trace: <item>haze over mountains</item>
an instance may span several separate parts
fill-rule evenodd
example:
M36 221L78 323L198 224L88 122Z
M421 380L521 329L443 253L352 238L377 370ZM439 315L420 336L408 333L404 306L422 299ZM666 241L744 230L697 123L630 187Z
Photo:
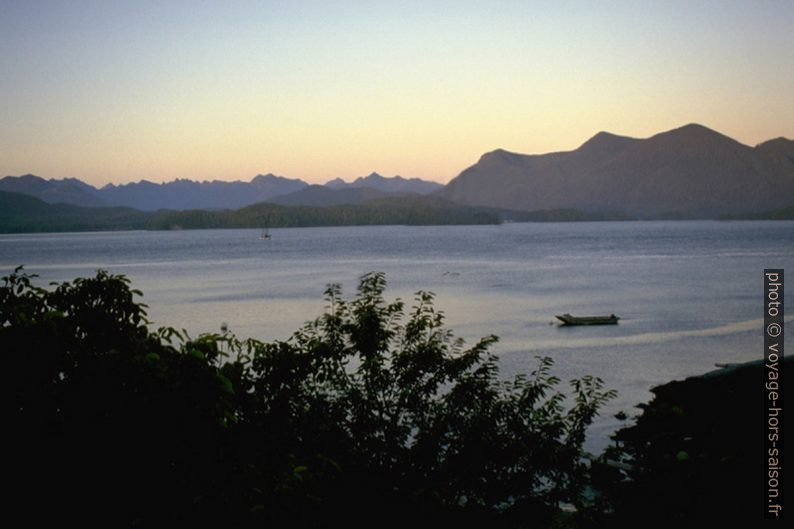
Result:
M148 181L95 188L77 179L47 180L31 175L2 178L0 190L31 195L52 204L60 202L80 206L125 206L143 211L203 209L236 209L264 201L285 206L321 207L364 204L386 197L429 195L457 204L517 211L563 211L543 218L689 218L714 218L727 215L745 215L794 207L794 141L780 137L751 148L701 125L691 124L643 140L601 132L573 151L534 155L517 154L500 149L484 154L477 163L463 171L446 186L418 179L389 178L373 173L349 183L337 178L321 186L270 174L256 176L249 182L196 182L182 179L160 185ZM570 211L586 212L583 217Z

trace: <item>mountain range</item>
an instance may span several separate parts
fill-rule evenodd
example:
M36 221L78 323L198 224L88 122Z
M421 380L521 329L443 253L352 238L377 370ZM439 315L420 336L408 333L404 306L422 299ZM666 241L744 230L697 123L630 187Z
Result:
M145 180L121 185L110 184L99 189L74 178L46 180L34 175L8 176L0 180L0 191L20 193L30 195L52 204L61 203L89 207L102 207L123 206L143 211L205 209L235 209L261 202L272 202L287 205L300 205L313 206L358 203L394 192L424 194L442 188L440 184L417 179L405 179L401 177L386 177L373 173L348 184L340 179L333 180L325 186L313 186L299 179L292 179L270 174L256 176L250 182L236 181L209 181L199 182L185 179L159 184Z
M436 182L422 180L418 178L406 179L398 175L390 178L382 176L374 172L365 177L360 177L349 183L344 181L340 178L333 179L325 184L326 187L337 190L341 189L362 188L370 188L389 193L408 193L429 194L442 188L443 186Z
M478 162L460 173L445 186L420 179L389 178L373 173L349 183L335 178L322 186L271 174L256 176L249 182L175 180L161 185L147 181L96 188L74 178L46 180L32 175L0 178L0 191L29 194L51 204L60 203L90 207L130 207L141 211L237 209L264 201L283 206L323 207L366 204L385 197L431 196L450 203L524 213L510 218L553 220L643 218L754 218L774 213L775 218L787 215L794 203L794 141L781 137L750 147L701 125L691 124L641 139L600 132L573 151L535 155L519 154L500 149L482 155Z
M440 192L440 196L457 203L522 210L571 209L587 211L620 211L639 218L713 218L723 215L774 210L794 205L794 141L780 137L751 148L701 125L692 124L644 139L638 139L600 132L575 150L539 155L527 155L498 150L484 154L476 164L466 169Z

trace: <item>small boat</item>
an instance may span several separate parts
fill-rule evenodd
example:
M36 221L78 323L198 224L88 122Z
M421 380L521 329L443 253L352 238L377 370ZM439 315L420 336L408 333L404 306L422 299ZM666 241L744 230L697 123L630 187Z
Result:
M261 239L259 240L270 240L271 238L271 236L267 228L264 228L259 238Z
M593 316L575 317L570 314L567 313L554 316L558 319L563 322L563 325L594 325L613 324L617 324L620 318L614 314L607 316Z

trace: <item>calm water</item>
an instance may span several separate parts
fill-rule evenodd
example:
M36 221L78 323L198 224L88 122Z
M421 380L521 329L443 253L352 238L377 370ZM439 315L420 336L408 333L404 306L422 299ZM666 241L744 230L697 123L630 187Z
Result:
M271 241L259 241L259 230L228 230L12 235L0 235L0 271L3 276L22 263L43 282L69 280L100 268L130 276L134 287L142 290L154 324L184 328L193 334L217 330L223 321L240 337L285 339L304 322L322 314L322 293L328 283L340 283L347 294L354 294L358 276L369 271L385 271L388 283L387 297L412 301L414 292L421 289L437 293L437 307L446 312L448 325L469 343L492 332L501 338L495 349L508 376L533 369L536 354L555 358L555 373L565 381L587 373L599 376L620 393L593 428L588 448L599 451L618 423L611 416L620 410L635 414L634 404L650 399L650 386L714 369L714 362L737 362L762 358L762 272L764 268L794 268L794 222L696 222L548 223L466 227L369 227L273 229ZM618 314L623 318L618 326L564 328L549 323L562 312L578 314Z

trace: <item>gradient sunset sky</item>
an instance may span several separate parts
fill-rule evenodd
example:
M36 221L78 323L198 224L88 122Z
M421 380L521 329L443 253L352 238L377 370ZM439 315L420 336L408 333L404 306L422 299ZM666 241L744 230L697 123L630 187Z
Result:
M498 148L529 154L574 149L600 130L642 138L695 121L750 145L778 136L794 137L794 1L591 1L377 2L155 1L0 1L0 176L32 173L48 178L78 177L94 185L141 180L248 180L258 173L273 173L320 184L336 176L348 180L373 172L447 182L486 152Z

